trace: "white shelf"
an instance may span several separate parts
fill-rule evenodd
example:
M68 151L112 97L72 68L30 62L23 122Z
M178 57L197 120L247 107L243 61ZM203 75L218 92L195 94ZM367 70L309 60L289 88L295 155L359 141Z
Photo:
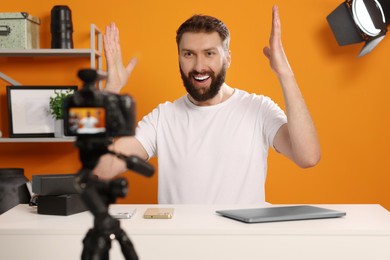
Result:
M63 143L73 142L77 139L74 137L69 137L59 138L49 137L47 138L0 138L0 143L58 143L62 142Z
M0 57L86 57L90 59L90 67L94 69L101 70L102 68L102 54L103 46L102 31L94 24L90 24L90 48L84 49L0 49ZM99 82L99 86L101 87L101 82Z
M0 56L11 57L34 57L51 56L56 57L61 56L61 57L65 56L76 57L88 57L91 55L92 51L91 49L1 49L0 52ZM101 55L100 51L94 51L94 52L96 56L100 56Z
M0 49L0 56L7 57L68 57L90 57L92 53L98 57L102 56L101 55L101 51L88 49Z

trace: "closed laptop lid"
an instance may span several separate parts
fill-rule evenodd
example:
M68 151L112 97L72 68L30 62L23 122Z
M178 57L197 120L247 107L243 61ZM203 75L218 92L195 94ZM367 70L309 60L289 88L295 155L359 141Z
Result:
M270 222L281 221L304 220L311 219L330 218L341 217L347 214L344 212L325 208L306 205L299 205L295 206L291 206L269 207L264 208L242 209L224 210L220 210L216 211L219 215L237 220L248 223L255 223Z

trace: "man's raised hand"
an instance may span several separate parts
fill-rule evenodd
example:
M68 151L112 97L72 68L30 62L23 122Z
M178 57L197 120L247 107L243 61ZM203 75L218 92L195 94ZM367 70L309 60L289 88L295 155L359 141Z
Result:
M103 37L104 47L107 65L107 76L108 74L105 90L111 92L115 93L119 93L121 89L125 86L132 72L135 67L137 62L137 58L132 58L125 68L123 64L120 44L119 37L119 31L115 24L111 23L110 25L106 27L106 31Z

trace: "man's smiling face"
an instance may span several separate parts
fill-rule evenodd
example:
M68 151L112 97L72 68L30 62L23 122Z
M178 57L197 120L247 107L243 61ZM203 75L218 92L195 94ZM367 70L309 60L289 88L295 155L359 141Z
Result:
M230 63L230 53L224 49L222 41L217 32L208 33L200 32L199 33L185 32L182 37L179 46L179 61L181 76L187 91L193 99L199 102L205 101L211 99L216 96L225 80L226 70Z

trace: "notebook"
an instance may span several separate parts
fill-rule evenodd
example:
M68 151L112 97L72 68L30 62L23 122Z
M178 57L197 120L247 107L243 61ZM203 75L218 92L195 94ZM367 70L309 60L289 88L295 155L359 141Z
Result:
M305 205L296 205L292 206L267 207L263 208L243 209L223 210L219 210L215 212L225 217L241 221L247 223L258 223L269 222L284 221L301 220L342 217L346 215L346 212L339 211L320 207Z

